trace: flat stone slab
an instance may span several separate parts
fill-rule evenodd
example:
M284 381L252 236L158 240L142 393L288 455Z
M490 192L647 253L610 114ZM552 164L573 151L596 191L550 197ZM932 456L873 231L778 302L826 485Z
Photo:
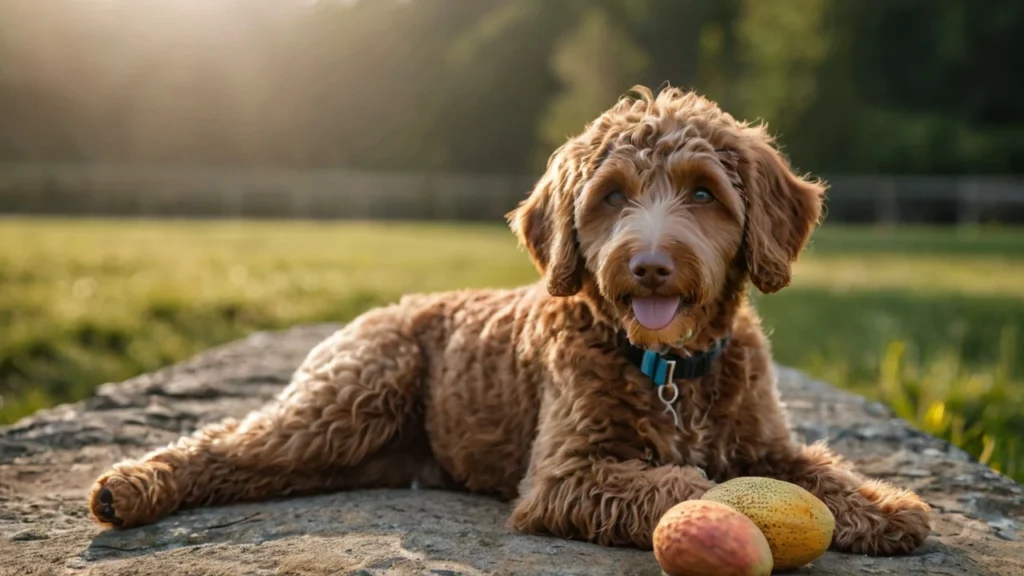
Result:
M316 325L254 336L207 352L185 362L117 384L106 384L86 401L45 410L0 431L0 575L80 574L243 575L481 575L661 575L652 553L515 533L504 528L509 505L484 497L460 493L420 490L369 490L184 511L151 526L121 531L103 529L88 518L85 496L95 477L118 459L138 455L224 416L241 416L270 399L283 386L309 349L339 326ZM972 460L965 452L906 425L883 406L810 379L796 371L780 367L780 386L798 436L808 442L824 438L866 472L915 490L934 507L934 533L913 556L876 558L830 552L794 574L844 575L1024 575L1024 487Z

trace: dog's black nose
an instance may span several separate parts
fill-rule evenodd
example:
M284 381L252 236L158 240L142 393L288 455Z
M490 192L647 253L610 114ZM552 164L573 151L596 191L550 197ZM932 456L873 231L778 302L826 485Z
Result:
M632 257L629 264L631 272L637 281L646 287L653 288L662 285L674 271L674 265L672 260L666 253L658 251L638 254Z

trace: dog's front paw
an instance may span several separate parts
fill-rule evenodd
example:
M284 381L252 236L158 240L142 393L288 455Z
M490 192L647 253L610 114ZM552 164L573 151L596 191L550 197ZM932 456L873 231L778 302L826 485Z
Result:
M178 492L169 468L163 464L148 462L139 464L125 463L115 465L113 469L99 478L92 488L90 498L90 511L99 522L121 528L127 528L155 522L172 511L178 503Z
M836 534L834 540L837 549L848 552L881 556L887 556L907 554L921 546L931 531L929 506L910 491L896 491L884 483L872 482L860 488L852 497L851 508L837 518Z

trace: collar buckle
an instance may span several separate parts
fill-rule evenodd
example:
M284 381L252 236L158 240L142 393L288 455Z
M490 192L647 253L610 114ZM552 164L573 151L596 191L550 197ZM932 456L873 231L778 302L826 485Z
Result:
M667 358L656 352L651 350L645 350L642 357L641 371L653 380L658 387L672 382L674 378L677 360Z

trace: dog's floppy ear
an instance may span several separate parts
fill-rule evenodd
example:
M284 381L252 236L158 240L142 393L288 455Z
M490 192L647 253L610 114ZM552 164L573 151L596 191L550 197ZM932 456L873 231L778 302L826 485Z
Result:
M747 210L744 244L746 268L753 284L764 294L774 293L788 285L791 279L791 267L803 249L821 217L823 200L827 185L822 181L794 174L789 163L776 148L774 140L761 125L743 128L737 157L738 169L744 188Z
M546 283L549 293L555 296L572 296L582 288L582 262L575 234L575 216L574 211L577 164L568 156L569 143L554 153L545 172L527 198L507 216L511 229L516 233L521 247L525 247L538 270L546 277Z

